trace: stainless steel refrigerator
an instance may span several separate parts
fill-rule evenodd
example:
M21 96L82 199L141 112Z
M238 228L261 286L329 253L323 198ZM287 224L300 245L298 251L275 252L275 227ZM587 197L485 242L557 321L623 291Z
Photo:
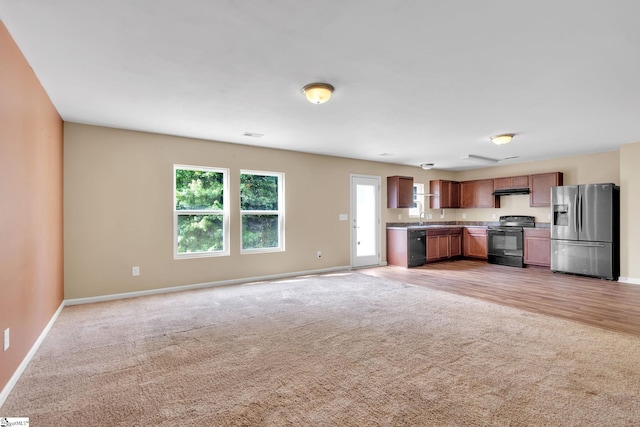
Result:
M555 272L563 272L603 278L617 281L619 274L619 187L611 183L552 187L551 202L551 270Z

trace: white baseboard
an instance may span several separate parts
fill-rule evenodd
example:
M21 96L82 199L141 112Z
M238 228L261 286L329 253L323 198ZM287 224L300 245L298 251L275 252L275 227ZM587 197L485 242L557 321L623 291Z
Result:
M351 269L355 270L360 269L365 269L375 267L386 266L387 264L387 262L386 261L382 261L377 264L373 265L367 265L355 267L351 267Z
M618 279L619 282L631 284L640 285L640 279L636 278L620 277Z
M20 377L35 354L39 347L57 319L66 303L63 301L50 320L19 366L0 393L0 409Z
M304 271L286 273L238 279L225 280L221 281L179 286L123 293L114 294L92 297L69 299L64 301L65 306L84 304L145 296L166 293L206 288L211 287L222 286L262 281L273 280L306 275L328 273L338 271L352 270L350 266L342 266L330 268Z

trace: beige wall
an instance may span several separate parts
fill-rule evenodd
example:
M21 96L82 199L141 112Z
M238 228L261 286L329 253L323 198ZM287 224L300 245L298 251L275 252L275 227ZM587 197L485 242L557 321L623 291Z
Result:
M412 175L419 170L428 179L436 174L432 171L426 172L417 168L276 150L68 123L65 124L65 298L70 299L160 288L331 268L350 265L350 221L339 221L339 213L350 213L350 174L378 175L386 187L386 176L394 174ZM173 260L172 180L173 164L222 167L230 169L231 237L231 256L199 259ZM286 193L286 252L241 255L238 243L240 238L238 184L240 169L285 172ZM382 208L382 224L388 222L392 211ZM131 266L140 266L141 275L135 278L131 275ZM323 259L316 259L316 250L323 250ZM383 207L386 206L386 190L383 186ZM383 250L382 259L387 259Z
M593 182L620 182L619 152L611 152L461 172L424 171L419 168L222 143L76 124L65 123L65 298L71 299L176 286L317 270L350 265L350 221L339 221L339 213L350 213L349 174L380 175L382 184L382 262L386 259L384 236L385 222L412 221L406 209L386 209L386 175L410 175L428 187L429 180L440 178L461 180L555 171L563 171L566 184ZM174 260L172 249L172 171L173 163L230 168L231 200L231 256L200 259ZM280 253L241 255L239 248L238 179L240 168L282 172L286 173L286 251ZM445 220L469 220L488 221L505 214L531 214L540 222L548 222L548 208L530 208L528 196L503 196L501 209L464 209L445 210ZM137 265L142 269L139 277L131 277L131 267ZM440 210L428 210L434 222L439 220ZM315 256L317 249L324 252L320 261Z
M620 149L621 221L621 276L632 279L640 284L640 224L638 220L640 209L640 143L622 145Z
M611 182L620 185L620 153L616 151L571 157L551 159L542 161L522 163L511 165L479 169L461 172L457 176L457 180L466 180L524 175L549 172L562 172L564 185ZM501 197L501 207L497 209L489 209L457 210L457 220L493 221L493 214L498 218L502 215L515 215L522 214L535 216L537 222L549 222L549 208L529 208L529 195L518 195L514 196ZM462 219L462 214L466 214L466 218Z
M63 295L62 196L62 170L63 128L62 121L30 67L2 23L0 23L0 195L2 202L0 230L0 346L2 342L2 330L10 329L10 348L6 351L0 350L0 391L4 388L61 304Z

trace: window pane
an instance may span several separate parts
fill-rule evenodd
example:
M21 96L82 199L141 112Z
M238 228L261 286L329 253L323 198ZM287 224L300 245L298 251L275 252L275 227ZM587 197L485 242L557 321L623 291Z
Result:
M278 176L272 176L248 174L241 174L240 181L241 210L278 210Z
M219 251L223 250L223 215L178 215L178 253L208 252Z
M278 215L242 215L242 249L279 248L278 236L279 238L278 227Z
M176 169L176 210L223 210L223 173L210 171L182 169Z

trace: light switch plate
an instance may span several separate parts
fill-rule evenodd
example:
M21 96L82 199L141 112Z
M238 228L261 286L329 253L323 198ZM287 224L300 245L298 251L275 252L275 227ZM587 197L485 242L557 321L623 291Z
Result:
M10 345L10 328L8 328L4 330L4 351L6 351L9 349Z

